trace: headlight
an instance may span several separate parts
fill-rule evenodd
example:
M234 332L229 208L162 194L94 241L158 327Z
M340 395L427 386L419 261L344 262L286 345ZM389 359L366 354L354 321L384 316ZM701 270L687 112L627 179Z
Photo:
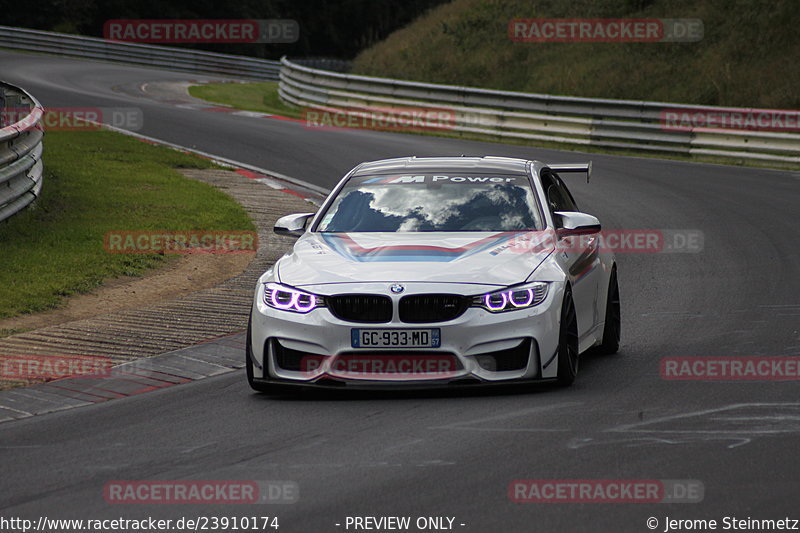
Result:
M263 300L266 305L276 309L300 313L307 313L316 308L325 306L323 298L297 289L275 283L265 283Z
M473 299L473 306L483 308L491 312L496 313L532 307L538 305L546 298L548 290L549 284L542 282L538 282L530 284L476 296Z

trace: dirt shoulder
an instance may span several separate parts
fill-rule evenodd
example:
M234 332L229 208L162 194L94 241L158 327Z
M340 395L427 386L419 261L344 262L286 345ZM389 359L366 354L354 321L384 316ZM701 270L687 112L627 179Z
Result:
M100 287L90 293L71 296L64 307L44 312L24 315L0 320L0 330L21 332L92 317L113 312L142 306L178 297L215 286L244 271L255 256L255 252L243 254L211 255L190 255L182 256L160 268L149 272L141 277L120 277L108 280Z
M206 182L222 190L243 206L256 225L259 241L256 254L238 254L186 256L165 268L135 280L115 280L88 294L72 298L63 309L21 318L32 330L0 338L0 359L53 358L57 360L73 357L93 358L112 366L173 351L245 330L257 279L292 245L292 239L274 234L272 229L277 218L289 213L314 211L316 207L305 200L231 171L219 170L185 169L181 172L188 177ZM34 379L22 384L18 379L0 376L0 389L41 381ZM85 318L74 318L81 312Z

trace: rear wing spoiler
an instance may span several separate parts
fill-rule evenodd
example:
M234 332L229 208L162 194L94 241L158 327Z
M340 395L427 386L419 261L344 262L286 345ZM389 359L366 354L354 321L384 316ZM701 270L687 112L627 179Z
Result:
M592 171L592 162L590 161L586 163L551 164L547 166L556 173L568 172L573 173L586 173L587 177L587 184L590 180Z

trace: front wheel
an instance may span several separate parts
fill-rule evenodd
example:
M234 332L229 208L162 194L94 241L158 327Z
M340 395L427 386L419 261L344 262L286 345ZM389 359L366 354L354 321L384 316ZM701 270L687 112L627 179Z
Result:
M562 305L559 332L557 382L563 386L568 386L573 383L578 373L579 357L579 342L576 313L572 297L571 288L566 288Z

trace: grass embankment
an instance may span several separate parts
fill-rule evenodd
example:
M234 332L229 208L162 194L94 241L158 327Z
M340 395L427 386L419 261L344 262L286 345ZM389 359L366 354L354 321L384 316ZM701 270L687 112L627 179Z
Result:
M216 83L191 86L189 92L191 96L212 102L225 104L237 109L260 112L295 118L300 118L300 110L296 108L283 103L278 94L278 82L263 82L259 83Z
M107 279L119 276L137 276L176 257L172 255L140 254L111 254L104 251L103 238L107 231L172 230L254 230L254 226L243 208L228 196L211 186L185 178L176 168L210 168L214 165L208 161L163 147L146 144L130 137L107 131L48 132L44 144L45 177L42 195L35 205L0 225L0 319L59 307L67 296L90 291Z
M796 0L755 1L679 0L615 0L600 2L593 0L544 0L532 3L528 0L456 0L431 10L406 27L391 34L387 39L362 52L354 61L354 73L420 81L549 94L734 106L797 109L800 105L800 70L795 65L800 53L800 11ZM704 39L693 43L536 43L514 42L508 37L508 23L515 18L698 18L704 22Z
M746 1L716 2L712 0L613 0L599 4L593 0L556 1L544 0L533 5L526 0L456 0L428 11L417 20L361 54L354 61L354 73L402 79L538 93L621 99L635 99L694 104L793 109L800 108L800 69L793 68L794 58L800 57L800 11L795 0L779 0L769 3ZM537 43L513 42L508 35L508 23L516 18L683 18L703 20L704 36L699 42L671 43ZM191 95L235 107L298 118L300 111L279 101L276 82L257 84L211 84L190 88ZM505 137L442 130L422 134L550 148L773 168L798 168L795 164L704 156L641 152L625 149L576 146L550 142L517 140Z

